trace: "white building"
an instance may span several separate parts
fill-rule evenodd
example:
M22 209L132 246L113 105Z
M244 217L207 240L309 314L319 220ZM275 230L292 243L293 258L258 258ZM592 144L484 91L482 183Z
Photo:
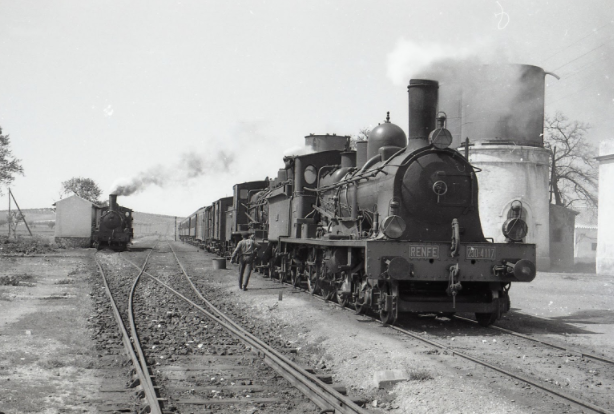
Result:
M614 141L606 141L601 143L598 160L599 164L599 199L597 247L596 262L596 270L598 274L614 275L614 221L612 217L614 210Z
M582 264L591 265L594 270L596 262L597 244L597 233L598 229L597 220L598 208L578 207L580 208L573 208L579 212L575 222L574 247L574 260L575 264Z
M63 199L58 201L54 204L56 208L55 235L55 242L60 245L79 247L90 247L93 227L95 226L95 222L97 206L91 202L75 195Z

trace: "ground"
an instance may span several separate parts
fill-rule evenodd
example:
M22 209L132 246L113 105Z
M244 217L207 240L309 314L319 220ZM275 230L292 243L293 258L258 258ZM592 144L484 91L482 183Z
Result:
M299 349L298 355L315 368L331 373L335 383L346 385L349 395L367 398L369 406L393 413L482 413L581 412L574 406L569 406L517 381L511 380L428 345L407 338L365 318L274 283L257 274L253 275L247 292L238 291L235 265L226 270L211 271L210 257L193 249L182 254L189 255L192 275L226 292L229 300L252 317L278 329L281 335ZM96 314L96 307L89 294L95 279L91 249L75 249L34 257L0 256L0 406L0 412L9 413L103 412L106 397L102 390L109 381L125 383L126 378L109 373L126 362L106 359L100 353L90 321ZM540 273L532 284L515 284L511 292L513 310L500 325L540 334L555 340L614 358L614 277L585 274ZM486 341L482 335L434 317L412 318L414 328L445 340L480 347L486 353L499 349L503 356L508 353L502 341L493 336ZM375 389L373 382L374 370L404 369L412 374L411 380L385 390Z

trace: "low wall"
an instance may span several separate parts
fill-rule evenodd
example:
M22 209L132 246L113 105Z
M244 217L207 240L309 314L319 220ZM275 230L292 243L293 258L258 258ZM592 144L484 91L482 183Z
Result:
M54 241L61 248L87 248L91 247L91 238L69 237L56 237Z

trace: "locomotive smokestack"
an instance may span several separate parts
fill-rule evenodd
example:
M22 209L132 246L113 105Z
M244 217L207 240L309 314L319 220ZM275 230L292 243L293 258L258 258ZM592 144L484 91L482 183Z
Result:
M109 197L109 210L112 211L116 211L118 210L117 205L117 194L110 194Z
M411 79L408 87L409 109L409 140L423 140L425 145L428 139L429 133L436 128L436 119L438 100L438 81L419 79Z

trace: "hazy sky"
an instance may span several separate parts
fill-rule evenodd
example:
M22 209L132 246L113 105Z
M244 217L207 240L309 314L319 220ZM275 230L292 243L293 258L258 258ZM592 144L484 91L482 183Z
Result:
M139 211L183 216L232 192L232 183L275 177L285 150L304 145L304 136L310 133L356 134L360 129L383 121L388 110L393 121L407 131L407 84L412 73L442 57L476 57L486 62L510 62L538 65L561 76L560 81L547 77L546 112L563 111L568 117L593 124L590 137L592 143L611 138L614 121L614 3L610 0L529 0L348 1L112 1L18 1L0 0L0 127L11 136L13 153L21 159L26 174L11 185L22 208L48 207L59 198L61 182L76 176L93 178L107 194L115 182L147 177L156 182L137 194L118 199L121 204ZM7 208L7 196L0 197L0 209Z

